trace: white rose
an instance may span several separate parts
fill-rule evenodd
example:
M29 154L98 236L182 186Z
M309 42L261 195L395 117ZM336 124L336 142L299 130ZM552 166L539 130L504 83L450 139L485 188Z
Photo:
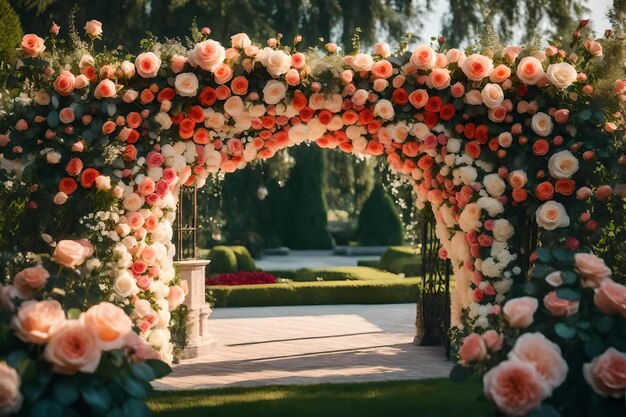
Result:
M248 35L244 33L239 33L232 36L231 37L231 44L233 48L244 49L250 46L251 46L252 43Z
M150 334L148 338L149 343L156 348L160 348L165 346L169 344L171 337L169 330L165 329L154 329Z
M570 64L565 62L561 62L561 63L549 65L547 71L547 75L549 82L560 89L564 89L570 86L577 78L577 72L575 68Z
M119 297L125 298L138 293L140 289L137 287L135 279L127 272L123 271L116 279L114 285L114 290Z
M547 230L554 230L563 227L568 227L571 223L564 206L560 203L551 200L543 204L537 209L535 214L537 223L539 226Z
M430 128L423 123L419 122L421 123L417 123L413 126L413 130L412 132L414 136L420 139L424 139L431 134ZM452 139L449 139L448 143L449 145L450 141L454 141L455 139L450 138ZM459 143L459 150L460 148L460 141ZM448 149L452 152L454 152L452 150Z
M392 103L388 100L382 99L377 102L375 106L373 111L374 115L381 118L385 120L392 120L395 114Z
M281 75L286 73L291 67L291 59L289 55L282 51L272 50L270 49L264 56L263 62L262 62L269 72L273 77L277 77ZM269 48L265 48L265 50Z
M124 61L123 61L120 67L121 70L124 74L126 78L130 78L135 75L135 65L131 62L127 60L126 60Z
M365 71L371 71L373 65L373 61L372 57L368 54L359 53L353 57L350 64L353 70L358 72Z
M467 104L472 105L481 105L482 103L482 96L480 91L476 90L471 90L465 94L465 97Z
M61 154L55 151L51 151L46 154L46 162L49 164L57 164L60 162L61 158Z
M508 220L504 219L499 219L494 222L494 226L492 231L494 239L497 241L505 242L509 240L513 236L514 232L514 228Z
M570 178L579 170L579 161L570 151L566 150L554 154L549 158L548 167L550 174L553 178Z
M498 174L489 174L484 177L483 182L488 193L493 197L497 197L503 194L506 188L505 182L500 178Z
M159 112L155 117L155 121L160 124L161 128L161 130L166 130L170 129L172 125L172 121L170 117L167 113L163 112Z
M542 112L539 112L532 116L531 124L531 128L538 136L546 137L552 133L553 128L553 124L552 120L550 116Z
M488 83L483 87L483 89L481 92L481 97L484 104L486 106L489 108L495 108L501 105L504 99L504 94L500 84Z
M198 81L197 76L193 73L181 73L176 76L175 83L175 88L178 95L185 97L191 97L196 95L198 87Z
M153 311L150 303L148 300L140 299L138 300L137 300L134 306L135 310L134 311L137 316L142 317L148 314Z
M262 116L265 115L267 109L266 108L263 104L257 104L249 108L249 112L252 117L257 118Z
M270 80L265 86L263 90L263 100L268 104L276 104L285 98L286 90L286 85L276 80Z
M503 268L502 266L494 261L493 258L486 258L482 263L482 272L484 276L489 277L495 278L497 277L501 277Z

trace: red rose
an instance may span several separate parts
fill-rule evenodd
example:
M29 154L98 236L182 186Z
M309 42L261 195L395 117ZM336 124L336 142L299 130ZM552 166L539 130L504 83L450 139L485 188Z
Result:
M65 169L68 174L72 176L76 176L82 171L83 167L83 162L78 158L71 158L67 165Z
M394 90L394 91L392 95L392 102L397 105L403 105L407 104L409 100L408 95L408 94L405 89L401 88Z
M202 107L200 106L192 106L188 111L187 113L188 117L196 123L203 123L205 119L204 115L204 111Z
M447 103L442 106L440 113L440 118L445 121L448 121L452 119L456 112L454 105L450 103Z
M528 193L525 189L521 188L517 188L512 191L512 196L513 200L519 203L523 202L527 199Z
M555 184L555 189L557 193L567 196L571 195L574 192L575 188L575 182L571 179L558 179Z
M175 97L176 93L174 88L170 87L166 87L160 91L157 96L157 100L158 102L162 102L166 100L170 101Z
M480 125L476 127L475 135L475 139L480 143L483 144L487 142L488 138L488 126L486 125Z
M82 186L85 188L91 188L93 185L96 178L100 175L99 171L93 168L87 168L82 172L80 181Z
M470 157L474 159L478 159L482 151L480 144L476 141L470 141L465 144L465 151Z
M438 96L431 96L426 103L425 108L426 111L437 113L441 110L442 106L442 99ZM407 101L408 103L408 99L407 97Z
M134 161L136 159L137 155L137 151L136 146L128 144L124 149L124 154L123 159L128 162Z
M200 102L203 106L210 106L215 103L216 99L217 99L216 90L210 87L205 87L200 93L198 97L198 98Z
M430 112L425 112L424 115L424 123L425 123L427 127L432 128L437 125L439 119L436 113Z
M554 187L553 186L550 182L546 181L544 181L536 186L535 191L535 196L540 200L544 201L549 200L553 198L554 191Z
M473 139L475 135L476 129L475 125L473 123L469 123L464 126L463 131L464 136L468 139Z
M545 139L541 138L543 139L539 139L533 143L532 149L534 154L538 156L541 156L546 155L549 149L549 142Z
M70 195L75 192L77 188L77 184L75 180L73 178L67 177L62 179L61 179L59 183L59 191L60 191L68 195Z
M179 126L179 136L183 139L188 139L192 137L194 132L195 127L195 123L191 118L187 117L182 120Z

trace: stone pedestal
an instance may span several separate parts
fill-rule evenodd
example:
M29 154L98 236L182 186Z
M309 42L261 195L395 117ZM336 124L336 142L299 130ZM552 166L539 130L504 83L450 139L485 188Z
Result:
M208 319L212 311L211 307L206 303L205 286L205 268L210 262L206 260L187 260L175 262L175 266L179 274L181 281L185 282L188 288L188 293L185 299L185 304L188 308L187 330L188 334L188 344L186 348L183 352L182 359L190 359L201 355L209 351L213 340L208 331Z

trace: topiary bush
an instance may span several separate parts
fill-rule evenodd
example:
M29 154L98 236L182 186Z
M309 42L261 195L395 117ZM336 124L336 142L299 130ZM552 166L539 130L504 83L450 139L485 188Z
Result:
M360 266L339 266L341 267L318 268L304 268L297 271L294 280L297 281L346 281L367 280L376 281L394 279L399 279L398 275L373 268Z
M18 16L7 0L0 0L0 62L12 62L15 58L15 51L20 42L22 35L22 28Z
M236 257L237 265L237 271L252 272L257 270L255 262L247 248L244 246L230 246L230 248L234 253Z
M209 274L226 273L232 273L237 272L237 256L231 247L225 246L214 246L209 253L208 258L211 262L208 266L208 270Z
M380 258L379 265L381 269L392 271L401 268L404 263L410 260L419 260L421 263L421 254L418 249L408 246L392 246L384 251Z
M363 205L358 217L358 223L357 240L360 245L367 246L377 246L400 245L403 243L403 226L395 206L391 199L385 192L381 184L376 184L370 195Z

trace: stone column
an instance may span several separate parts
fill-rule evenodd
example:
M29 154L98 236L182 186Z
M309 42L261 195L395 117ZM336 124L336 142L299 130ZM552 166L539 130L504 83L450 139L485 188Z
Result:
M182 359L188 359L197 357L209 351L213 340L208 331L208 319L212 311L211 307L206 303L205 286L205 268L210 262L206 260L186 260L175 262L175 266L179 274L181 281L185 282L188 288L188 293L185 300L185 304L188 308L187 330L188 338L188 344L186 348L183 352Z

